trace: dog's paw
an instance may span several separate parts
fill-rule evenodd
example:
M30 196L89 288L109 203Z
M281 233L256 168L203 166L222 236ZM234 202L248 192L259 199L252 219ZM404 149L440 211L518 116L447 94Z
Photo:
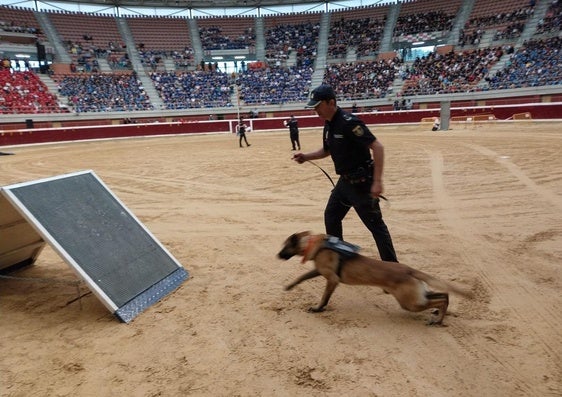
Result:
M438 326L445 327L444 323L443 325L444 314L441 314L441 311L438 309L433 309L431 312L431 316L428 321L426 325L431 326Z
M309 313L319 313L324 311L326 309L323 307L310 307L308 310Z

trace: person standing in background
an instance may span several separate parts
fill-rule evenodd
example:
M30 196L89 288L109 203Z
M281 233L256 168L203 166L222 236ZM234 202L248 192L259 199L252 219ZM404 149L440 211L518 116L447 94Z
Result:
M249 131L250 129L244 122L244 121L243 117L239 117L239 122L236 127L236 133L239 137L239 145L241 149L242 147L242 141L243 139L247 147L251 146L252 145L248 143L246 136L246 131Z
M291 115L289 120L288 121L284 121L284 125L289 128L291 144L292 144L292 149L293 151L298 149L299 150L301 149L300 145L299 134L298 122L294 115Z

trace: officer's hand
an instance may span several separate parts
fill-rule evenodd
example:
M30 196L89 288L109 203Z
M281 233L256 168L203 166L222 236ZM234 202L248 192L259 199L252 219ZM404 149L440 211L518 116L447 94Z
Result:
M304 154L302 153L297 153L293 155L292 160L293 160L300 164L304 163L306 160L306 158Z
M383 192L383 185L381 181L374 181L372 185L371 184L371 189L370 194L371 192L371 197L376 198L378 198Z

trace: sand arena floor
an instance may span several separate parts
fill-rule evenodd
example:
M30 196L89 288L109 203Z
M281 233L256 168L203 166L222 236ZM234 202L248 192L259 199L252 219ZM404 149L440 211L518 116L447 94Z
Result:
M293 163L288 132L248 133L251 148L240 149L234 135L187 136L4 148L15 156L0 156L0 185L7 185L91 168L190 272L191 279L129 324L120 324L93 294L76 301L77 289L69 285L0 279L0 395L13 397L50 396L547 396L562 396L562 128L560 123L504 124L437 132L418 126L372 127L386 149L385 194L391 202L382 206L400 261L473 290L477 299L470 301L453 295L444 327L426 327L427 313L404 312L393 298L377 288L339 285L325 313L311 314L305 310L319 301L325 280L313 279L286 293L282 287L313 266L296 258L284 263L274 257L286 236L305 229L323 233L323 209L332 185L316 166ZM73 270L48 246L33 267L17 272L17 276L76 281ZM343 225L346 239L363 247L365 254L376 255L374 243L352 210ZM303 151L317 149L322 141L320 131L301 131ZM335 178L330 158L316 162Z

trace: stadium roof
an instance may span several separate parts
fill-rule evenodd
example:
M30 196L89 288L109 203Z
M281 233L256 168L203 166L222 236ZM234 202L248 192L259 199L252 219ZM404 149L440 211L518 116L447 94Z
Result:
M224 15L244 15L255 14L257 10L267 13L290 13L331 11L339 9L394 3L398 0L0 0L0 5L14 6L33 9L39 11L54 9L70 11L76 11L93 13L106 12L111 9L126 9L135 13L139 10L158 10L156 14L168 14L175 15L180 14L182 10L197 10L202 11L202 15L215 15L219 12ZM139 11L139 14L146 15L146 12ZM203 10L215 10L208 13ZM164 13L163 10L170 10Z
M219 8L232 7L241 8L271 6L283 6L295 4L310 3L319 3L319 1L285 0L96 0L78 1L64 0L70 3L82 3L97 4L107 6L124 7L158 7L181 8Z

